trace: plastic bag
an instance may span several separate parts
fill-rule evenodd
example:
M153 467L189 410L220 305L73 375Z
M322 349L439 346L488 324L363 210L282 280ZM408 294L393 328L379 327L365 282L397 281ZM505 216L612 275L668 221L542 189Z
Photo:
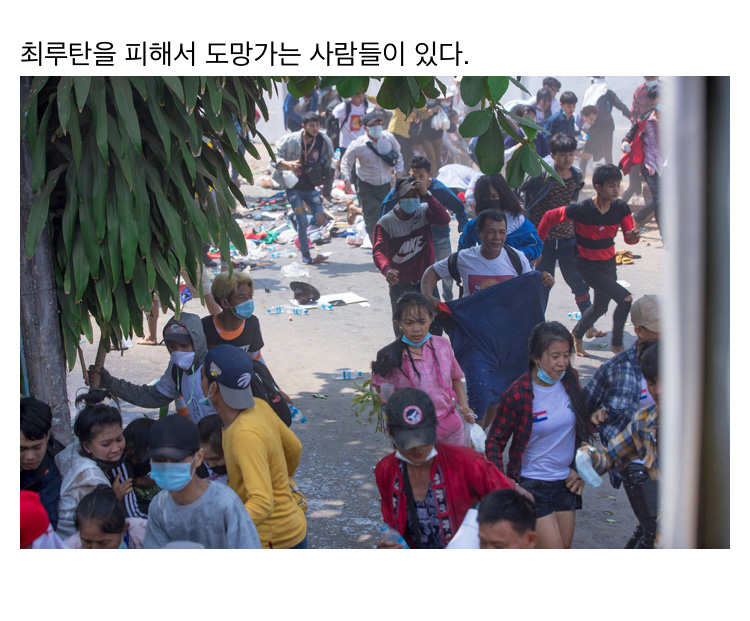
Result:
M594 469L591 458L586 448L580 447L576 453L575 461L577 470L580 477L583 479L584 483L594 488L596 488L600 486L603 480L601 476Z
M433 130L447 130L450 126L450 122L448 117L446 113L441 109L434 115L431 121L431 126Z
M289 170L285 170L282 174L285 183L288 188L293 188L299 181L298 177L293 171Z
M463 419L464 436L465 446L470 446L479 452L484 453L485 449L486 434L485 432L478 423L470 423Z
M288 278L293 278L306 277L310 275L310 271L304 264L300 263L292 263L281 268L281 273L283 277Z

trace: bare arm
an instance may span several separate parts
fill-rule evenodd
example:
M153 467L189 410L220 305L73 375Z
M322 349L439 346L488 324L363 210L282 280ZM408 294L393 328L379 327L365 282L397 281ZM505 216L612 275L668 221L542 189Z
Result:
M425 271L421 281L421 292L429 299L434 310L437 311L438 305L440 300L432 295L439 279L432 265Z

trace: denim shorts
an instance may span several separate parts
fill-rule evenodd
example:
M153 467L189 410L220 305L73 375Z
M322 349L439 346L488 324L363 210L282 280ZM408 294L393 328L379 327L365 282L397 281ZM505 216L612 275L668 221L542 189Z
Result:
M582 507L582 496L573 493L565 486L565 480L551 481L545 481L521 477L520 485L534 496L537 508L537 519L544 517L558 511L569 511L580 510Z

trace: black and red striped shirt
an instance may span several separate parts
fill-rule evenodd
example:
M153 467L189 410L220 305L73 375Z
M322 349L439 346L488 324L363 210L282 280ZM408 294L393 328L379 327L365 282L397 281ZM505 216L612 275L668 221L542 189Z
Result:
M615 257L614 240L620 226L624 233L634 229L633 218L628 204L619 198L611 202L609 210L605 213L601 213L597 208L592 198L548 211L543 217L538 227L538 232L540 239L545 240L551 227L570 220L574 222L576 238L576 255L591 261L605 261ZM625 237L625 242L632 245L638 241L631 242Z

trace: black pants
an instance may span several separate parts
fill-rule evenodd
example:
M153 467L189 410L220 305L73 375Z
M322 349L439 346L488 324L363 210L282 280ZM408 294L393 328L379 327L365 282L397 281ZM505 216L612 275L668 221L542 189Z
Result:
M572 330L573 335L578 339L582 339L588 329L592 327L597 320L606 313L610 300L615 300L617 307L613 315L612 342L613 347L623 345L623 332L632 301L624 301L631 295L629 291L617 283L616 264L614 258L604 261L591 261L577 257L576 266L585 283L594 290L594 303L583 312L581 319Z
M642 464L632 463L620 472L625 491L635 515L639 523L631 539L625 547L631 548L653 548L657 530L658 502L658 484L650 478L646 467Z
M660 175L656 171L652 176L644 166L642 173L653 199L637 211L634 217L635 223L639 225L643 223L649 215L653 212L662 237L664 237L664 233L662 224L660 220L659 205L659 197Z
M621 199L627 203L634 194L641 195L642 191L642 183L643 179L640 170L638 166L633 166L630 171L629 176L629 185L623 194Z
M559 263L560 269L564 279L574 295L575 301L580 312L584 313L590 305L589 287L583 280L578 272L574 253L575 249L575 237L559 239L547 239L544 243L541 260L538 264L536 269L542 273L546 271L554 277L556 263ZM545 313L551 287L544 287L544 303Z

